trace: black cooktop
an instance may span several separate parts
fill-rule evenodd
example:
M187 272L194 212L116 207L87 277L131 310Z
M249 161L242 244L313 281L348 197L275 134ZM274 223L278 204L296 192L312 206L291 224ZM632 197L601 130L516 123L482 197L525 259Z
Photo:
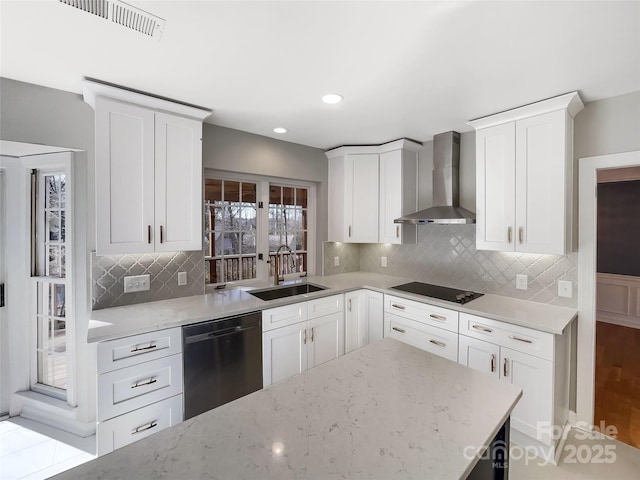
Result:
M396 286L390 288L407 292L457 303L464 304L483 295L484 294L480 293L436 285L429 284L418 282L413 282Z

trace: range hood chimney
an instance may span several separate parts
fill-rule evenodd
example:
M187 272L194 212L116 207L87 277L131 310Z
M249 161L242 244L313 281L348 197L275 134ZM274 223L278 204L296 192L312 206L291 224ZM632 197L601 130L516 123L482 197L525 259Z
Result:
M395 223L425 224L429 223L448 224L465 224L476 223L475 214L459 206L459 174L460 152L460 133L451 131L435 135L433 141L433 161L434 165L433 174L433 202L434 206L399 218L394 220Z

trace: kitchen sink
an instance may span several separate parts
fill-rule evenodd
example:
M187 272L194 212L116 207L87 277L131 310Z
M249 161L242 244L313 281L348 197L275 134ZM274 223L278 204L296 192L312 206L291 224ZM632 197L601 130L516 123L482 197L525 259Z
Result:
M324 290L327 288L311 284L306 283L304 284L299 284L260 290L248 291L251 295L266 301L293 296L306 294Z

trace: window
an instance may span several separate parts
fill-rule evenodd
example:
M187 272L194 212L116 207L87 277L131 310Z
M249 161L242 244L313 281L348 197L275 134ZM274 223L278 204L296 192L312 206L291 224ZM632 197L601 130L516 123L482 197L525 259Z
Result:
M257 273L256 266L257 255L256 251L257 229L257 183L224 180L220 179L205 179L205 223L204 227L205 235L204 244L206 268L205 273L206 283L222 283L256 278Z
M271 184L269 188L269 237L270 277L275 276L275 257L278 250L281 246L287 246L291 251L282 248L280 253L284 256L281 268L284 274L299 273L307 273L307 259L308 247L307 243L308 225L308 188Z
M33 171L32 176L34 211L36 220L32 241L32 256L35 286L36 318L36 388L43 387L55 395L64 396L67 386L67 343L66 288L67 281L66 274L67 235L66 177L64 172Z
M313 273L314 245L313 239L315 186L301 182L285 182L239 175L233 178L227 178L227 174L206 172L204 211L204 250L206 266L205 273L207 283L214 284L238 281L265 281L274 276L276 251L282 246L280 253L283 257L281 274L292 277Z

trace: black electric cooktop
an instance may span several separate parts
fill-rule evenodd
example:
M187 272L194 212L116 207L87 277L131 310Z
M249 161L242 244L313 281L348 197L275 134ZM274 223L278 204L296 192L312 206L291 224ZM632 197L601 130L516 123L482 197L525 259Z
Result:
M392 289L400 290L406 292L425 296L462 304L466 303L483 295L484 294L480 293L436 285L429 284L418 282L413 282L392 287Z

